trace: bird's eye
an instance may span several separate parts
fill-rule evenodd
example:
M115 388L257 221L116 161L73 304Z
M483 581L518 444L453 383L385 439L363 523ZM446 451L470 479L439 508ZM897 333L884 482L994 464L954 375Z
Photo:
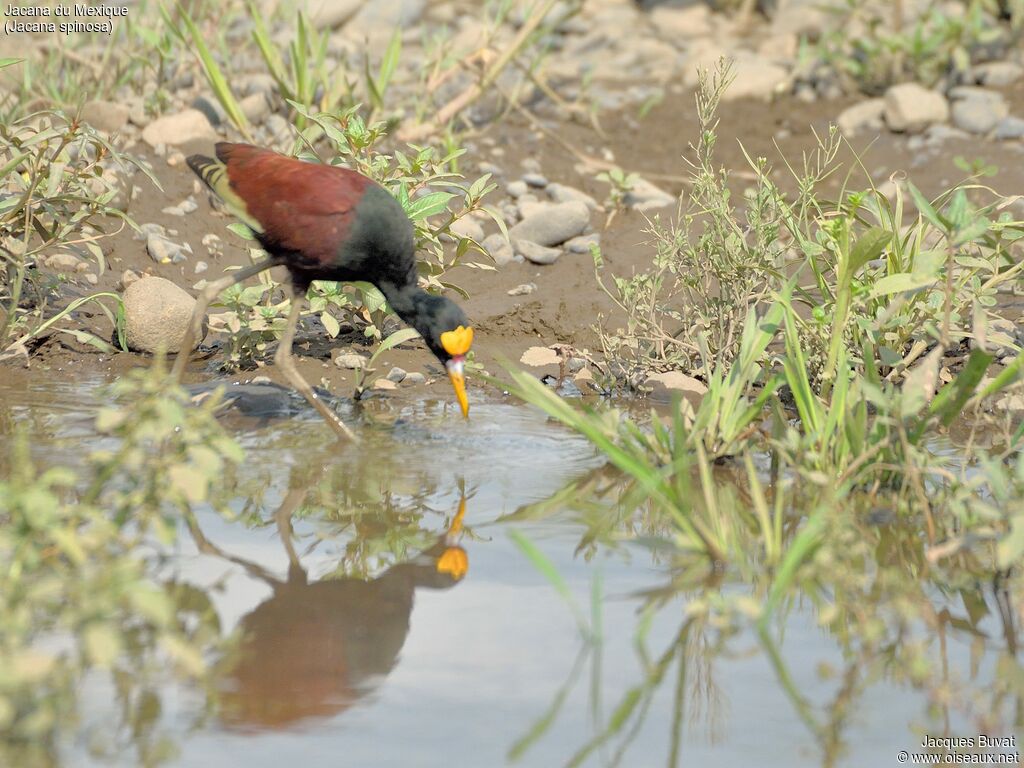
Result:
M473 338L473 328L461 326L453 330L442 333L440 338L442 346L448 354L452 356L465 355L469 350L472 344Z

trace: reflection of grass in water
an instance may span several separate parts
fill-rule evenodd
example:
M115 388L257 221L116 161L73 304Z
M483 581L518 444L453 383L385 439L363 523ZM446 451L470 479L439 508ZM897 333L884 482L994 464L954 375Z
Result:
M654 501L636 502L634 480L600 470L572 483L554 504L540 503L517 510L514 520L538 520L574 507L584 527L582 551L630 543L659 557L668 570L665 585L642 594L634 642L643 677L617 699L594 730L595 735L566 761L567 766L583 764L594 751L606 747L615 754L606 764L629 764L627 749L641 728L656 693L669 684L674 708L669 765L683 752L684 723L705 722L712 742L724 700L713 678L716 663L753 635L795 713L819 746L821 765L832 765L849 749L853 715L869 687L879 682L920 692L924 716L940 726L966 721L972 727L1008 733L1024 700L1024 676L1016 656L1018 609L1022 596L1019 581L997 565L993 546L962 550L936 563L910 503L860 490L841 497L806 494L789 475L767 488L758 474L691 467L685 470L694 486L690 515L710 500L729 532L728 561L716 563L692 546ZM819 669L825 705L820 691L800 688L784 655L786 626L810 613L821 630L821 642L840 651L841 667ZM569 590L550 563L544 564L536 546L516 537L528 557L567 600L581 627L584 655L593 660L600 632L584 620ZM557 694L551 707L511 748L510 757L517 759L554 727L562 703L579 680L577 671ZM780 555L771 565L751 506L757 496L767 497L783 517L777 542ZM648 646L649 631L656 615L661 620L682 607L679 629L663 649L652 653ZM949 653L951 646L973 645L971 667L958 667Z

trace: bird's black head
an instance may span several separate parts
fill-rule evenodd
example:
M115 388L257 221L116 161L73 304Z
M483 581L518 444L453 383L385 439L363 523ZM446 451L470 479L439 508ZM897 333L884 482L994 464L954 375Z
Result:
M466 316L459 306L447 298L430 294L418 288L411 287L397 292L384 291L396 313L420 333L428 347L445 366L464 415L468 417L468 402L465 391L464 362L473 340L473 330Z

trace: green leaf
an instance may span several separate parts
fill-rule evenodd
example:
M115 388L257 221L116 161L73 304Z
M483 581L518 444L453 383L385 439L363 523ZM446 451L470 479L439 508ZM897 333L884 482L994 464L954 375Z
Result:
M897 273L880 279L872 288L869 295L872 298L897 293L915 291L936 283L937 277L925 274Z
M445 192L434 192L412 200L406 207L406 215L415 222L443 212L447 209L447 204L455 195Z
M943 232L948 232L949 227L947 222L938 214L932 205L912 182L908 182L908 188L916 206L923 217L939 230Z
M847 278L852 278L864 265L873 260L879 258L891 241L892 233L880 227L872 227L860 236L852 248L848 267Z
M945 385L931 402L929 411L940 418L943 424L948 427L960 413L966 403L974 393L977 387L995 356L976 348L971 353L965 366L955 380Z
M320 318L327 332L332 339L337 337L340 331L340 325L335 317L327 311L321 313Z

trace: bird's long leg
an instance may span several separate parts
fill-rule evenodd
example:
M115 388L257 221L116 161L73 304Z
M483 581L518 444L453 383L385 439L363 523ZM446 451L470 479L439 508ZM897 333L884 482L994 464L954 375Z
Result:
M356 436L331 409L327 407L297 370L292 357L292 347L304 296L293 290L292 302L287 324L274 357L275 365L279 367L297 391L304 396L309 403L313 405L341 440L359 442Z
M208 306L222 291L259 273L275 265L276 261L272 258L267 258L261 261L236 271L218 280L211 282L200 292L174 364L171 373L173 380L180 382L185 367L191 355L192 349L201 331L202 325Z

